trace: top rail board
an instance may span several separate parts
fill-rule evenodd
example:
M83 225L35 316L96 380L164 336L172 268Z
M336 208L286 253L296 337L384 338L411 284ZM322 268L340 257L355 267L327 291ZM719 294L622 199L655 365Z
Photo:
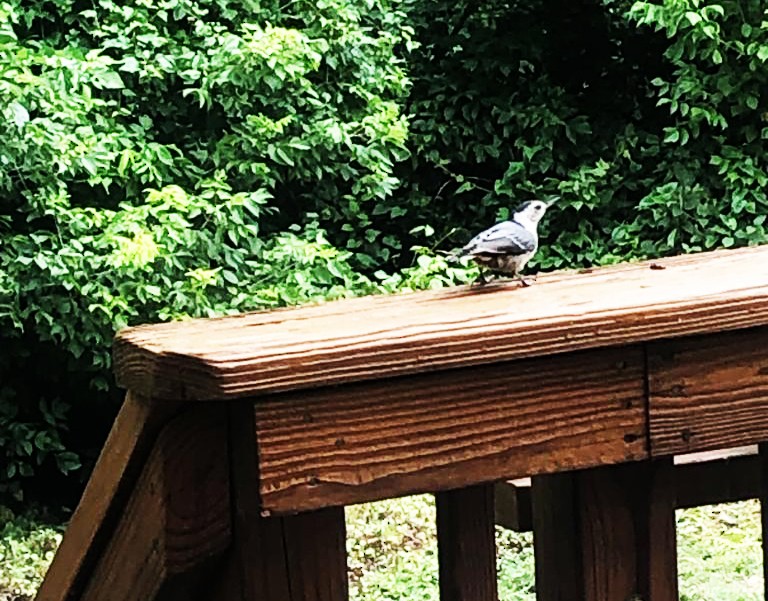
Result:
M737 329L768 324L768 245L760 247L706 253L595 269L587 273L571 272L542 275L532 287L522 288L516 282L496 283L483 287L457 287L443 290L351 299L293 309L135 327L120 331L114 345L115 370L119 385L150 397L189 400L214 400L388 377L672 337Z

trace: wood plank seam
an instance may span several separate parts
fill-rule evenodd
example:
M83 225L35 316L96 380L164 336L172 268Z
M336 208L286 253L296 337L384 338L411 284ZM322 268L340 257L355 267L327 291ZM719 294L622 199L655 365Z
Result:
M763 326L723 333L681 338L649 343L649 429L651 437L651 456L657 457L755 444L768 439L768 335L768 327Z
M645 437L645 450L648 458L652 460L651 417L651 388L650 381L649 346L647 343L642 345L643 351L643 385L644 407L644 415L645 425L644 429Z

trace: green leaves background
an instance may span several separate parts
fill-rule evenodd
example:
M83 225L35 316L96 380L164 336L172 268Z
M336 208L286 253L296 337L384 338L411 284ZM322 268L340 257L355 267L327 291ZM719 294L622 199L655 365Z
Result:
M0 493L21 498L23 477L73 470L94 458L118 398L109 374L109 344L116 329L136 323L243 311L362 294L447 286L472 280L474 271L447 264L442 254L530 197L558 195L563 199L544 225L542 249L532 268L556 269L765 241L768 24L760 0L631 2L620 0L316 0L126 0L0 0L0 458Z

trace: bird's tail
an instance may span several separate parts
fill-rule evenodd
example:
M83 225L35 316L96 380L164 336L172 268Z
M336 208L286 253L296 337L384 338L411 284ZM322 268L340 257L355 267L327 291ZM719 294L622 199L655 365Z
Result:
M461 259L467 255L465 248L461 248L453 251L447 254L446 260L451 263L455 263L460 262Z

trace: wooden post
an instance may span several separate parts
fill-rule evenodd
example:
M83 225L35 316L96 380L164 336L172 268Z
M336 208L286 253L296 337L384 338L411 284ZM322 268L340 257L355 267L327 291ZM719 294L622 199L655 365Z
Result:
M57 550L55 558L36 596L36 601L62 601L68 598L77 598L86 584L124 510L144 464L151 451L159 431L179 410L179 403L154 401L129 392L122 406L90 478L81 500L69 524L66 536Z
M765 598L768 599L768 443L761 443L759 446L759 455L761 463L761 487L760 496L761 512L763 565L764 581Z
M554 476L534 477L532 488L535 548L537 565L537 601L561 601L579 599L586 601L607 601L635 599L646 601L677 601L677 566L674 512L675 503L671 460L664 460L598 468Z
M288 574L291 593L291 601L345 601L348 597L348 582L346 554L345 516L343 507L334 507L282 518ZM258 598L248 601L260 601Z
M547 476L536 476L532 478L531 496L532 506L532 519L534 535L535 575L537 601L580 601L584 599L584 587L581 572L581 556L579 543L577 502L576 495L576 472L566 472Z
M436 495L439 570L440 601L497 601L496 555L494 521L494 495L492 483L444 492Z
M230 414L231 448L230 468L232 473L234 504L234 521L233 544L220 577L206 597L212 601L346 601L348 596L344 507L335 507L283 517L266 515L262 509L259 491L258 452L255 430L254 404L250 401L232 403Z
M172 420L161 432L108 544L101 555L82 596L78 597L81 601L178 601L189 599L198 590L231 542L230 486L227 462L228 452L226 407L198 405Z

